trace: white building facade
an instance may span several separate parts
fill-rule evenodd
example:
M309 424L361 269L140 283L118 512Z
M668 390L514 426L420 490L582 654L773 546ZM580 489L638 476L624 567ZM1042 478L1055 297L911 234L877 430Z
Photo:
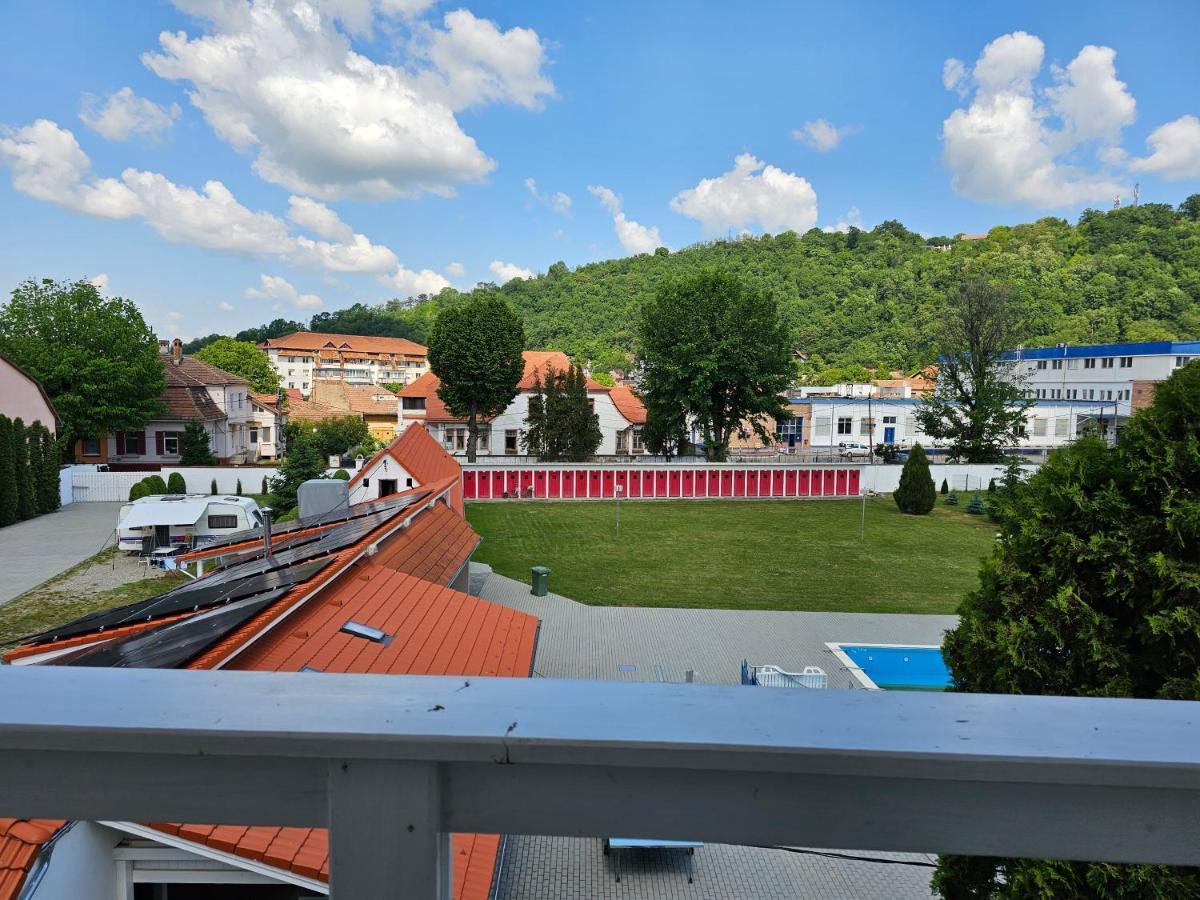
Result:
M335 379L358 385L409 384L428 371L427 348L407 339L369 336L297 332L291 335L266 340L259 345L265 351L272 366L279 374L283 388L299 390L305 397L310 394L317 379Z

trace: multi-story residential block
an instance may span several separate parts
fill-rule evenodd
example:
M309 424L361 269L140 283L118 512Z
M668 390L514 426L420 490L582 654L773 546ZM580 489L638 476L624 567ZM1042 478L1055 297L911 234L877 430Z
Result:
M280 375L282 388L299 390L305 397L310 395L316 380L332 379L360 385L409 384L428 371L427 348L404 338L397 338L321 333L301 331L285 336L266 340L259 345L267 354L272 365Z
M182 354L182 341L176 339L170 345L162 341L160 359L164 367L166 386L160 399L165 412L141 429L88 436L76 441L75 460L82 463L176 463L180 460L183 431L189 421L200 421L208 434L210 451L221 461L248 462L276 456L282 420L278 410L272 405L251 395L248 380Z
M478 451L479 455L523 455L525 451L521 439L526 427L529 397L533 394L538 375L544 380L547 369L563 372L571 365L566 353L551 351L525 351L525 369L517 395L505 411L493 419L480 423L481 429ZM603 438L596 454L607 455L642 452L640 431L645 419L645 409L629 388L610 388L587 378L587 392L597 417ZM456 455L465 455L468 433L465 420L451 415L436 393L441 381L431 371L400 391L402 431L410 421L422 422L448 451Z

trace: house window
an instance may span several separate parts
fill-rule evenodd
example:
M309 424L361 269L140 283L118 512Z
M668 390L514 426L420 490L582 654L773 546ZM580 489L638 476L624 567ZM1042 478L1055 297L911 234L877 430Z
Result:
M1061 370L1063 366L1063 360L1059 359L1052 361L1051 369L1055 370Z
M623 454L627 452L627 431L619 431L616 433L615 444L615 452L619 454Z
M1047 419L1042 417L1035 417L1033 420L1033 436L1045 436L1047 429Z
M642 434L640 429L634 429L632 436L632 449L634 453L641 453L644 449L642 438Z
M890 424L893 425L897 423L897 416L883 416L882 419L883 424L888 425Z
M1113 368L1114 359L1110 357L1101 359L1101 368L1108 369Z
M1095 367L1096 361L1093 357L1083 360L1085 369L1094 369Z
M848 435L852 434L852 417L839 417L837 420L837 435Z
M1044 370L1048 367L1045 360L1038 360L1035 367L1039 370Z
M118 455L132 454L143 455L145 452L145 432L118 432L117 437L117 449Z
M1177 356L1175 359L1175 367L1178 368L1184 367L1190 363L1193 357L1185 356Z
M171 432L163 434L163 455L170 456L175 456L179 455L180 434L176 432Z
M1065 437L1069 436L1069 427L1070 421L1068 416L1054 418L1054 435L1057 437Z
M464 427L452 427L445 430L444 443L446 447L455 451L466 451L469 438L469 430ZM489 429L481 428L478 435L477 450L481 452L489 452Z
M249 431L249 444L254 445L258 444L258 430L252 427Z
M1067 370L1073 370L1078 369L1080 365L1080 360L1077 358L1067 359Z
M82 439L82 455L87 456L100 456L100 442L98 438L94 437L86 437Z
M518 450L518 445L519 431L515 429L507 429L505 432L505 453L511 455L517 454Z
M237 515L208 515L207 519L208 529L229 529L238 527Z
M829 438L830 434L830 418L817 416L814 420L814 437L819 438Z
M403 410L408 411L424 411L426 408L426 399L423 397L401 397Z
M1132 367L1133 357L1129 356L1125 356L1120 358L1119 364L1121 368L1125 368Z
M265 443L269 443L271 440L271 426L265 426L261 428L261 440Z
M1095 389L1089 389L1087 393L1089 394L1087 399L1091 400L1095 400Z

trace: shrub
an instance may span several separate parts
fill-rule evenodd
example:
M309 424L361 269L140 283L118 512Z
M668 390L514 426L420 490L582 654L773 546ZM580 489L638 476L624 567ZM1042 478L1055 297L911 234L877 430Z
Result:
M893 498L902 512L913 515L926 515L933 509L936 499L936 489L930 476L927 456L919 443L914 445L908 459L903 466L898 487L893 493Z
M243 493L243 489L242 484L239 477L236 482L235 495L240 497Z
M965 508L966 512L975 515L982 515L987 511L979 492L975 492Z
M10 525L17 521L18 507L16 479L12 448L12 422L7 416L0 415L0 526Z
M181 464L187 466L195 466L214 465L217 461L210 449L209 442L209 436L202 422L198 420L191 420L186 423L180 446Z
M212 478L210 486L210 495L217 495L218 491L217 483L215 478Z
M36 516L37 512L36 508L33 470L30 464L29 447L29 431L21 418L15 418L12 423L11 437L17 493L17 514L19 520L25 520Z
M260 493L264 495L268 494L269 492L268 478L264 475L262 479L261 485L261 489Z
M150 493L144 479L135 483L130 489L128 500L131 502L146 496Z
M949 493L949 489L948 480L944 478L940 488L940 493L944 496Z
M147 487L147 493L160 495L169 493L166 483L160 475L154 474L147 477L143 480Z
M172 472L167 479L167 491L171 494L185 494L187 491L186 483L181 473L176 472Z
M986 491L990 494L994 494L996 491L996 483L995 478L991 478Z
M343 469L339 469L335 472L334 472L332 477L335 479L347 481L350 480L350 476L347 470Z
M959 505L959 501L957 492L951 491L948 495L945 500L945 505L955 506Z

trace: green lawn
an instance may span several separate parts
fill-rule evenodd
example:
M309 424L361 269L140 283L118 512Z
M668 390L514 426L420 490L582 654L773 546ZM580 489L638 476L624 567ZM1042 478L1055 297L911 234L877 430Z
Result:
M585 603L603 605L908 613L954 613L964 593L976 585L980 562L994 544L995 527L983 519L940 505L927 517L901 515L891 498L878 498L866 503L865 541L860 539L861 501L737 501L623 502L620 509L620 535L616 529L616 508L613 502L507 502L467 504L467 518L484 539L473 557L509 577L528 581L531 565L549 565L551 590Z

